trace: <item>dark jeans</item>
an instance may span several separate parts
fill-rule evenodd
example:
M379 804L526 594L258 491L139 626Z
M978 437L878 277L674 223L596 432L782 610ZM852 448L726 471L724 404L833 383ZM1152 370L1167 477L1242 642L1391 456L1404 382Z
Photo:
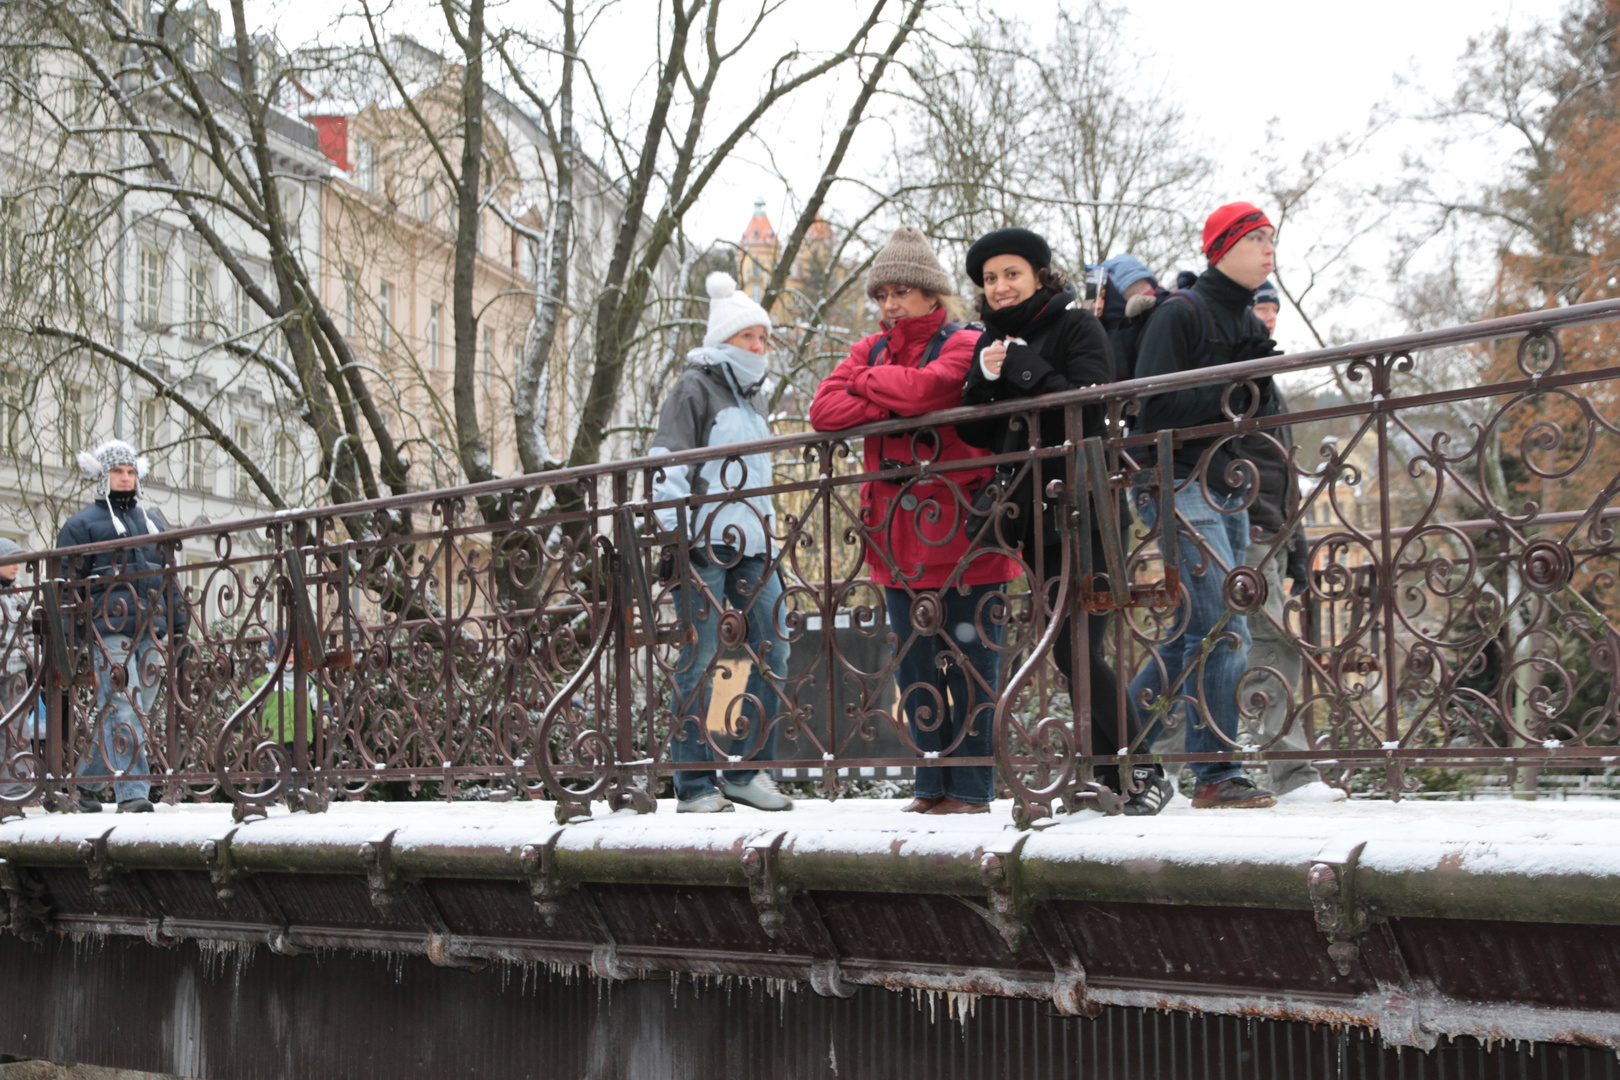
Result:
M950 757L993 757L992 728L999 684L997 647L1001 642L1001 627L978 609L985 595L1006 590L1003 582L971 586L965 595L953 587L939 593L944 613L936 633L917 632L912 622L912 595L902 588L885 588L890 625L897 639L898 659L896 677L909 730L921 752ZM989 803L993 796L994 766L916 767L915 794L923 798L947 797L966 803ZM962 666L964 660L978 676L972 679Z
M1083 614L1076 595L1072 617L1064 622L1053 645L1053 659L1069 685L1072 703L1076 685L1073 668L1073 620L1084 614L1089 630L1088 668L1089 684L1087 696L1090 704L1092 751L1095 758L1112 757L1121 749L1119 718L1119 679L1106 654L1106 636L1109 623L1109 612ZM1133 702L1128 696L1125 702L1126 722L1126 746L1136 740L1141 725ZM1120 791L1117 764L1098 764L1093 771L1097 780ZM1061 564L1061 547L1054 545L1044 550L1043 565L1054 578ZM1093 567L1100 573L1104 567L1101 536L1093 532L1091 538ZM1044 585L1050 598L1057 590L1050 577ZM1138 753L1150 752L1151 746L1137 743Z
M1185 716L1187 753L1230 753L1239 729L1238 685L1246 671L1250 639L1245 618L1230 613L1223 594L1227 573L1215 560L1232 569L1242 565L1248 548L1249 520L1238 496L1213 493L1214 507L1197 481L1189 481L1175 496L1176 509L1204 538L1212 555L1206 556L1185 533L1175 532L1181 566L1181 582L1189 608L1176 616L1186 621L1181 633L1160 645L1132 682L1130 693L1133 702L1157 699L1171 686L1174 694L1206 702L1208 715L1179 701L1174 708ZM1241 774L1241 767L1235 759L1189 763L1200 785L1218 784ZM1160 511L1155 501L1138 506L1145 525L1152 527ZM1164 727L1156 718L1147 744L1157 739ZM1226 634L1236 637L1239 646L1234 649ZM1203 652L1206 640L1213 646L1208 653Z
M774 624L781 585L769 559L762 555L737 558L732 549L715 545L708 565L691 569L704 588L693 593L691 608L696 641L683 647L673 677L675 692L671 708L679 732L669 745L672 762L714 762L714 754L702 725L708 711L711 682L708 670L719 648L720 603L747 614L747 644L778 680L786 673L790 646L784 639L786 629ZM731 761L775 759L777 728L772 721L783 709L775 687L754 664L746 684L745 697L736 714L736 730L747 730L736 737L715 736ZM684 801L702 796L716 789L714 771L676 771L673 778L677 798ZM725 779L733 783L748 784L759 770L726 770ZM676 609L681 611L683 589L674 590ZM761 746L761 728L770 726ZM753 702L757 700L765 715L761 717Z

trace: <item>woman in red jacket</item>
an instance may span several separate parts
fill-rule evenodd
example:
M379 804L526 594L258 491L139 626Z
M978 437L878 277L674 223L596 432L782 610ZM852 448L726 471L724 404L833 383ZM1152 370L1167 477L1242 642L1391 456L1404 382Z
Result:
M970 549L962 527L973 490L988 480L993 470L985 467L863 483L861 494L865 556L874 583L884 588L890 625L897 642L896 678L911 734L920 751L942 757L991 758L1002 626L1009 612L1004 585L1019 573L1012 559L989 548ZM894 417L919 416L957 406L979 333L949 321L945 301L953 286L923 234L913 227L899 229L873 262L865 288L882 313L883 331L857 342L844 362L819 386L809 412L817 431L835 431ZM986 812L994 791L993 766L917 767L915 798L906 811L937 814ZM865 471L878 472L912 467L921 458L939 464L986 456L988 452L964 443L950 426L865 439Z

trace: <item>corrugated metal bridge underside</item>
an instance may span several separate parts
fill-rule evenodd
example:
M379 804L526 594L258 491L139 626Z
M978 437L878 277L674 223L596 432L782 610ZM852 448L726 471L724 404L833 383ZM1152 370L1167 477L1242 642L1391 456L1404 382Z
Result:
M788 1077L1614 1076L1620 1033L1620 915L1613 881L1572 872L1516 882L1510 875L1381 870L1358 849L1305 861L1208 864L1195 879L1173 861L1080 859L1053 837L1007 831L936 833L882 848L869 836L800 835L742 820L665 845L659 833L533 828L534 817L460 835L415 826L332 820L302 838L276 820L229 829L194 814L163 822L71 818L9 826L0 841L11 932L0 938L0 1052L211 1077L688 1077L741 1069Z

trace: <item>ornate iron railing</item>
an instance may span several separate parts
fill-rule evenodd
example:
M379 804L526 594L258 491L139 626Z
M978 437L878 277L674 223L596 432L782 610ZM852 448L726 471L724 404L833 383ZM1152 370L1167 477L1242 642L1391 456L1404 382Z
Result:
M72 809L75 773L98 753L165 800L229 800L241 816L281 799L309 810L397 783L555 800L560 820L589 813L592 802L644 810L677 763L678 716L698 708L676 685L718 685L701 735L723 762L736 736L752 740L746 763L808 776L831 796L862 775L921 764L960 769L991 764L1024 815L1058 801L1118 806L1094 771L1152 757L1124 719L1127 703L1174 726L1211 726L1211 708L1236 707L1246 726L1211 752L1161 752L1160 761L1313 761L1337 784L1366 769L1392 797L1412 788L1411 767L1601 766L1620 758L1613 514L1620 511L1620 437L1608 351L1620 302L1606 302L838 432L782 435L757 444L675 454L162 534L163 570L132 568L140 538L28 556L1 616L1 817L32 801ZM1207 533L1178 512L1180 543L1160 554L1158 505L1198 497L1214 466L1237 497L1205 502L1219 527L1249 505L1256 471L1240 440L1279 439L1286 423L1301 446L1287 466L1300 506L1266 550L1280 553L1296 522L1310 537L1307 590L1279 605L1260 572L1216 558ZM945 666L968 666L958 639L993 641L994 675L965 670L957 689L993 732L991 753L968 758L961 737L926 758L896 706L895 671L927 638ZM751 521L769 535L768 571L783 587L769 614L782 640L750 646L750 614L718 615L719 654L700 671L681 669L681 651L716 598L699 592L694 562L725 563ZM967 521L987 464L1006 468L1012 489L1038 475L1053 513L991 527L937 588L905 584ZM1239 645L1242 618L1272 620L1302 666L1297 681L1270 667L1249 667L1226 702L1210 699L1206 658ZM1177 631L1189 575L1220 574L1226 612L1179 681L1154 650ZM1225 420L1199 429L1126 434L1141 396L1203 386L1224 386ZM1000 415L1026 436L1015 449L971 462L934 462L943 426ZM1306 373L1337 379L1340 396L1283 417L1254 415L1261 380ZM1103 716L1091 697L1089 612L1112 611L1104 652L1122 677ZM1008 559L1005 583L980 590L972 627L942 625L953 590L994 558ZM653 498L660 470L718 462L716 489L676 506ZM863 558L904 517L923 539L911 556L884 555L898 592L874 585ZM1205 452L1189 482L1141 465L1146 453L1209 438L1235 455ZM954 695L910 686L925 735ZM905 459L862 462L863 439L901 435ZM119 628L141 643L133 689L118 672ZM1051 655L1065 625L1076 684L1071 704ZM1128 691L1127 679L1154 664L1171 692ZM1037 405L1061 416L1065 440L1043 445ZM860 490L874 483L890 504L863 517ZM773 476L748 476L744 456L770 454ZM1104 729L1125 744L1119 756L1092 752ZM186 634L166 632L182 597L191 622ZM774 760L756 749L764 731L779 736ZM1111 436L1086 438L1101 406ZM752 695L737 689L750 668L763 678ZM111 559L94 578L82 569L95 554ZM909 617L900 634L890 623L898 601Z

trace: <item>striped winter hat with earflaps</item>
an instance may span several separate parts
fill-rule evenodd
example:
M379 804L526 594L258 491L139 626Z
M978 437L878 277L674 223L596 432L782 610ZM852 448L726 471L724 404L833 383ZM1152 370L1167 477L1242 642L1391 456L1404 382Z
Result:
M112 509L110 486L110 471L114 466L127 465L136 468L138 480L134 494L137 504L141 493L139 481L148 474L150 467L149 459L123 440L113 439L105 442L90 451L81 451L75 457L85 475L96 481L95 495L96 501L106 501L115 530L122 537L128 532L118 513ZM142 506L142 515L146 518L147 532L152 535L160 531Z

